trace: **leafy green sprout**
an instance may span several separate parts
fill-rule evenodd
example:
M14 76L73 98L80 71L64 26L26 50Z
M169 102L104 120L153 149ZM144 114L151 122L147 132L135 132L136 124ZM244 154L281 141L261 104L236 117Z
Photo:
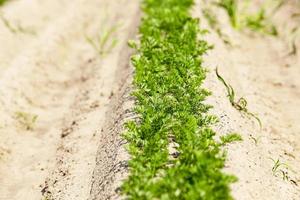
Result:
M115 37L114 39L110 40L113 34L117 31L118 27L117 25L115 26L114 26L105 31L104 32L104 33L98 36L94 39L88 36L85 36L86 40L95 50L98 54L102 56L108 53L117 45L118 41Z
M228 134L224 136L222 136L220 137L221 141L221 145L225 145L229 143L240 141L242 141L243 140L241 135L237 133L232 133Z
M250 28L251 30L268 34L275 36L279 35L278 34L278 32L275 26L269 23L268 22L266 17L265 10L264 8L261 8L259 12L253 15L250 15L246 16L246 21L245 19L246 26Z
M19 123L27 130L33 130L35 126L35 124L37 120L38 116L34 114L33 114L19 111L15 113L15 116Z
M246 99L242 97L240 98L236 101L235 92L232 86L225 81L223 77L219 74L218 69L217 67L215 71L218 79L218 80L222 82L226 88L227 93L227 97L228 97L231 104L235 109L242 112L251 117L255 118L258 123L261 129L262 127L262 123L258 116L257 116L251 112L248 111L247 105L248 103Z
M288 171L286 171L290 169L290 168L287 164L280 161L279 159L275 160L271 158L270 158L273 162L272 172L274 176L278 176L280 173L283 179L284 180L288 180L290 179L288 175Z

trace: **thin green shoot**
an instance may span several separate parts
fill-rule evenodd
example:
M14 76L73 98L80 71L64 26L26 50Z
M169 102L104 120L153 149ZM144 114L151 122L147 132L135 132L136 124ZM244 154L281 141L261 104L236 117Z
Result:
M0 13L0 18L3 23L7 29L11 32L15 34L21 33L26 34L30 34L34 35L36 34L35 31L29 28L27 28L23 27L20 23L17 23L13 25L10 21L1 14Z
M279 159L275 160L271 158L269 158L273 161L272 174L275 176L279 176L279 175L281 176L283 180L291 181L292 182L296 182L294 181L288 176L288 172L291 171L292 171L288 164L281 162Z
M240 98L236 101L235 92L232 86L225 81L223 77L219 74L218 69L218 68L215 69L216 73L218 80L219 80L223 83L226 88L227 92L227 97L228 97L231 104L235 109L244 113L249 116L254 118L259 124L260 128L262 128L262 123L258 116L248 111L247 104L248 104L246 99L242 97Z
M255 145L257 146L259 142L262 137L261 136L257 137L255 137L252 135L250 135L250 138L253 140Z
M270 158L273 162L274 166L273 164L272 171L274 175L278 172L281 167L285 167L288 168L288 165L284 163L280 162L280 160L279 159L275 160L271 158Z
M93 37L85 36L86 40L95 50L98 54L102 56L106 54L111 52L113 48L117 45L118 41L116 38L111 38L118 28L118 26L114 26L109 29L105 31L104 32L104 33L98 36L95 39L91 38Z
M229 17L231 24L234 28L238 28L239 23L238 22L238 1L236 0L220 0L215 4L222 8L227 12L227 14Z

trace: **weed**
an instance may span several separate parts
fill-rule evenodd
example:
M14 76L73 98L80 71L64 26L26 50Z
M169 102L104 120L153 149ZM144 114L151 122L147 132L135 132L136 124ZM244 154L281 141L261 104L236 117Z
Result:
M102 56L110 52L117 44L118 40L114 38L111 41L110 39L112 36L117 30L118 26L114 26L109 29L105 31L104 32L101 36L100 34L95 40L88 36L85 36L86 39L89 44L96 50L98 54Z
M275 26L271 24L267 23L265 12L265 11L262 7L261 10L257 13L253 15L249 15L247 16L245 22L246 20L246 26L250 28L251 30L268 34L276 36L278 35L278 32Z
M132 158L129 162L129 175L122 187L122 191L127 199L147 200L154 199L174 200L185 199L193 200L200 199L222 199L227 200L232 199L229 184L237 180L234 176L225 174L222 170L225 160L225 154L221 149L220 143L214 140L215 133L210 127L217 119L207 113L211 107L205 104L204 100L211 93L201 87L206 75L206 71L202 66L202 57L211 47L201 38L204 31L199 29L199 21L190 17L189 10L193 4L193 0L143 0L143 6L144 16L139 30L141 36L139 45L130 41L129 45L136 48L137 54L132 57L132 62L135 68L134 81L134 90L132 94L136 100L134 111L140 118L126 123L126 132L122 135L129 143L127 148ZM175 159L170 158L168 149L170 135L178 145L177 150L179 156ZM233 135L223 138L224 142L238 139Z
M270 158L273 162L274 163L272 168L272 172L274 176L276 176L281 175L283 180L290 180L290 177L288 175L288 171L290 168L286 163L280 162L280 160L279 159L275 160L271 158Z
M3 23L8 30L15 34L20 33L26 34L30 34L34 35L35 33L34 31L28 28L26 28L22 26L18 23L14 25L7 19L1 14L0 13L0 18Z
M250 135L250 137L254 142L257 147L259 141L260 141L261 136L257 137L255 137L252 135Z
M254 114L248 111L247 104L248 104L246 99L242 97L240 98L236 101L235 97L235 93L233 88L231 85L227 84L223 77L218 73L218 69L216 67L216 74L218 79L223 83L226 88L227 92L227 97L228 97L230 102L233 107L239 111L240 111L251 117L255 118L256 120L259 124L260 128L262 128L262 124L260 119Z
M19 111L15 113L16 118L21 125L27 130L33 130L38 117L37 115L24 112Z
M227 13L230 19L231 25L235 28L239 28L239 23L237 18L238 16L238 1L236 0L221 0L216 3L218 6L224 8Z

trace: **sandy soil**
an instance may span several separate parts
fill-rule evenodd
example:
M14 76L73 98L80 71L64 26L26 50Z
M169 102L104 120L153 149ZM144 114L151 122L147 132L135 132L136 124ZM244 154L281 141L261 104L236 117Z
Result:
M138 25L139 13L138 1L123 0L119 1L92 0L88 1L80 0L69 1L37 0L19 0L6 4L0 12L3 17L0 23L0 104L0 149L1 153L0 166L0 199L6 200L21 199L57 199L103 199L102 193L95 189L91 191L93 174L95 167L102 164L96 163L96 157L99 146L106 146L106 142L103 138L107 126L106 113L114 113L116 108L112 105L121 99L121 87L130 73L128 63L130 52L127 47L127 39L134 37L134 31ZM111 44L113 39L117 39L117 44L112 51L100 56L86 39L88 37L94 39L108 32L112 27L116 27L116 31L110 36L107 45ZM117 177L111 183L116 188ZM36 115L36 122L31 122Z
M133 69L129 65L130 51L127 46L127 40L135 37L140 17L139 0L108 1L104 0L75 0L71 2L66 0L14 0L0 9L0 178L0 200L29 199L61 199L65 200L82 199L120 199L119 190L120 182L127 174L127 161L129 157L124 148L124 142L120 137L123 122L132 117L131 109L134 102L129 95ZM197 0L193 12L194 17L201 17L201 25L212 32L204 37L216 47L205 56L205 64L210 71L204 86L214 92L207 102L214 106L212 113L220 117L220 122L214 127L219 134L238 132L243 136L243 141L226 146L228 156L225 171L236 175L240 180L232 186L233 196L238 200L269 199L288 200L299 199L300 195L300 107L300 54L288 56L290 48L290 29L299 23L296 18L290 19L290 13L299 13L299 6L296 1L290 0L274 17L281 34L278 38L245 32L233 31L223 10L218 12L222 29L232 42L233 46L225 45L216 33L209 28L201 13L202 3ZM237 97L246 97L250 112L257 113L263 124L261 130L256 121L241 114L230 105L223 84L217 80L214 70L217 66L222 76L234 87ZM117 38L116 47L100 56L86 38L95 39L106 34L114 26L117 30L111 34L104 50ZM289 179L284 181L281 174L274 175L271 170L274 165L272 159L288 164L290 169L282 168ZM295 42L299 50L299 40ZM37 120L32 122L36 115Z
M214 49L209 52L205 59L205 64L210 71L205 84L214 93L207 101L215 107L211 112L220 117L220 122L215 126L216 131L222 134L234 132L240 133L243 137L243 142L235 143L228 146L228 159L225 170L237 176L239 181L231 186L235 199L244 200L262 199L295 200L300 198L300 123L300 54L290 56L286 55L290 52L289 32L298 22L298 27L300 22L290 18L291 13L299 13L299 4L295 1L290 1L283 6L274 17L281 34L279 38L246 32L239 32L232 30L225 12L216 7L212 7L219 17L222 31L228 36L233 46L225 45L215 31L211 30L201 14L202 2L198 0L193 10L194 16L202 18L201 27L209 29L211 33L205 36L208 42L214 45ZM237 98L244 97L248 102L248 107L250 111L257 114L261 120L263 125L262 131L256 121L243 115L230 105L224 85L217 78L215 72L217 66L220 73L235 90ZM289 170L283 168L290 180L283 180L281 172L274 176L272 170L274 164L273 159L289 165ZM299 36L296 47L300 48Z

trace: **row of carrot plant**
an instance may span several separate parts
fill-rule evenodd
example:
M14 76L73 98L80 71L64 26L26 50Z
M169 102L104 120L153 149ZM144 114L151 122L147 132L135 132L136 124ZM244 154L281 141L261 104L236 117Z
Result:
M208 111L212 107L203 102L210 93L202 87L206 74L202 61L202 57L210 48L206 41L202 40L201 36L205 31L199 29L199 20L191 17L189 12L194 0L143 0L142 7L144 14L139 31L141 36L139 42L130 42L131 46L136 48L137 53L132 57L132 62L135 68L133 96L137 99L134 110L138 119L126 123L127 130L124 135L128 142L128 150L132 156L129 162L130 175L124 182L122 188L123 194L129 199L160 199L164 200L187 199L191 200L196 199L211 200L220 199L224 200L232 199L229 185L237 179L223 172L225 153L222 149L222 145L238 138L236 135L228 135L217 141L215 139L216 133L211 129L211 125L217 121L216 117L209 115ZM170 153L170 146L175 147L175 151Z

